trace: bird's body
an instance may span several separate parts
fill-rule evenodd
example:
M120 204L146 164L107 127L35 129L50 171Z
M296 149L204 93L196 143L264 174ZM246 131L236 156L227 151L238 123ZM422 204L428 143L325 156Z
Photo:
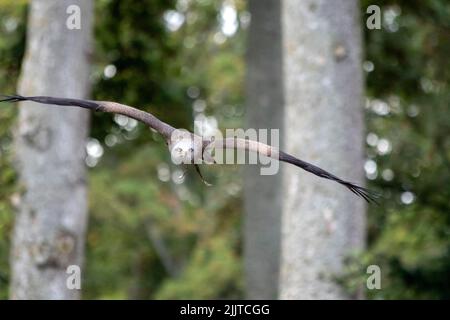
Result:
M133 107L114 102L76 99L62 98L43 96L26 97L18 95L4 96L0 102L32 101L45 104L61 106L72 106L84 108L94 111L104 112L124 115L144 123L161 134L165 140L171 154L172 159L175 164L193 164L203 181L205 182L199 170L198 164L203 163L216 163L211 155L211 150L216 149L239 149L254 152L273 159L292 164L305 170L319 177L335 181L349 189L350 191L363 198L368 202L376 202L377 195L371 191L355 184L344 180L316 166L297 158L282 151L275 147L256 141L248 139L228 138L218 140L210 139L205 139L186 130L179 130L160 120L151 114Z

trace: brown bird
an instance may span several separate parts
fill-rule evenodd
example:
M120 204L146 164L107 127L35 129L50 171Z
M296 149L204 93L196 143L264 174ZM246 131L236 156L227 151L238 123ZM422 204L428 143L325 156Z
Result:
M376 203L376 199L379 195L372 191L342 179L314 165L299 159L282 151L277 148L254 140L235 138L228 138L216 140L212 139L206 139L187 131L181 131L164 122L147 112L122 104L114 102L61 98L45 96L36 96L26 97L18 95L14 95L8 96L2 95L1 102L31 101L44 104L62 106L74 106L97 111L124 115L142 122L162 135L165 140L173 159L179 164L194 164L197 172L205 183L208 183L203 179L197 163L216 163L207 151L214 149L239 149L254 152L270 158L289 163L301 168L319 177L335 181L349 189L353 193L361 197L367 201Z

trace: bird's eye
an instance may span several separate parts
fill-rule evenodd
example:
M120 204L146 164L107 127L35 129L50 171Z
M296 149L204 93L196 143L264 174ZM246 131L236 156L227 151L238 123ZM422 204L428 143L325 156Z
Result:
M190 152L194 152L194 148L190 148L189 150Z

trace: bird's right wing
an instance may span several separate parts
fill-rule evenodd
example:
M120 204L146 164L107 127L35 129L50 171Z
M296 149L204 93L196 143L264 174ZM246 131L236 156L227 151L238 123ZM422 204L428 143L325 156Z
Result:
M33 101L34 102L51 105L66 106L72 106L79 107L91 110L124 115L144 123L158 132L167 140L169 140L171 135L175 128L157 118L150 113L122 104L114 102L63 98L44 96L36 96L26 97L18 95L13 95L11 96L4 96L0 101L1 102Z

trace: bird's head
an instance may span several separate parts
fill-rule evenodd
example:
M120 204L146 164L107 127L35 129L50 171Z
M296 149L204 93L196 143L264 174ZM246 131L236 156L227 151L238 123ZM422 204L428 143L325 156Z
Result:
M175 130L170 139L169 144L169 148L171 155L172 160L174 164L190 164L197 163L201 162L202 148L201 137L199 142L194 135L187 131L181 130Z

